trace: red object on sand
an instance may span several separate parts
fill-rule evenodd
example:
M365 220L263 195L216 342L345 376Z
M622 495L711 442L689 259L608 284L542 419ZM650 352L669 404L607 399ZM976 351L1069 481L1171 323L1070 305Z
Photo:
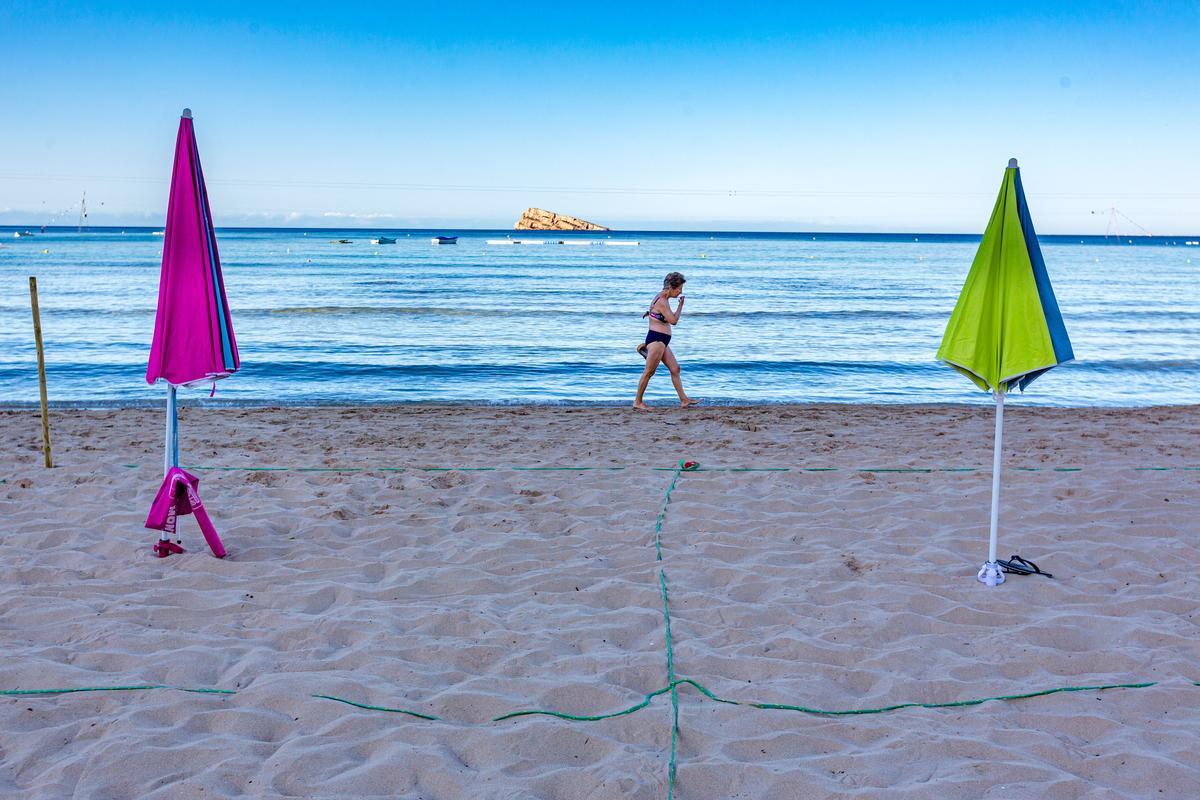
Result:
M173 554L181 554L187 552L179 544L166 540L159 540L152 548L153 552L161 559Z

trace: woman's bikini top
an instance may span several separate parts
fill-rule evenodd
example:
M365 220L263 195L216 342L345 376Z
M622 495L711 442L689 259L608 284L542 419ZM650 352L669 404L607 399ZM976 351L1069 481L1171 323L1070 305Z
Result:
M652 301L647 312L643 314L643 319L650 317L665 324L669 324L662 313L653 310L655 303L663 296L660 292Z

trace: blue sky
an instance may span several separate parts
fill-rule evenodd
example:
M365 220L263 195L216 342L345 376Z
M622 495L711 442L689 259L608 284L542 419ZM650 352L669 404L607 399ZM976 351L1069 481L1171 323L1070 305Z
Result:
M1110 205L1154 233L1200 233L1200 68L1200 3L1083 4L1046 9L1037 3L921 5L694 4L394 3L373 5L208 3L59 4L6 1L0 16L0 223L65 221L85 189L94 223L161 225L179 109L191 106L217 224L508 227L527 205L543 206L621 228L978 231L984 227L1008 157L1017 155L1040 232L1103 233Z

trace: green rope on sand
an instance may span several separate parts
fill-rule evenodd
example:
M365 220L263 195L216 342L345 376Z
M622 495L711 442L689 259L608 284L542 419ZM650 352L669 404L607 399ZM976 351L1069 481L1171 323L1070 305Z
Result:
M380 706L360 703L346 699L330 695L322 694L313 694L309 696L314 698L325 699L334 701L362 709L407 715L413 717L430 721L440 721L439 717L425 714L405 709Z
M492 721L497 722L518 717L539 715L548 716L571 721L593 722L628 715L647 707L654 698L671 690L672 686L668 685L647 694L641 702L624 709L615 712L592 715L575 715L563 712L540 709L526 710L511 712L495 717Z
M660 566L659 579L666 635L668 688L670 688L672 708L672 724L668 787L668 800L672 800L677 769L677 746L679 730L679 718L677 681L675 677L671 629L665 572ZM666 491L656 525L655 532L656 560L662 563L661 536L662 525L671 495L682 472L699 470L700 464L680 459L676 467L671 482Z
M346 472L362 472L366 471L365 468L351 468L329 467L299 467L294 470L300 472L335 472L339 473Z
M394 467L384 466L348 467L235 466L193 465L184 468L193 471L270 472L345 472L349 473L400 472L411 470L427 472L547 471L622 471L631 468L627 466L539 466L463 467ZM713 472L834 472L917 473L967 473L989 471L979 467L919 467L905 468L799 467L709 467L690 469L686 471ZM1047 471L1060 472L1083 472L1083 467L1014 467L1005 467L1012 471L1035 472ZM1130 467L1131 471L1200 471L1200 466L1169 466L1165 467ZM674 472L676 467L648 467L651 471ZM140 464L121 464L126 469L137 469L145 466Z
M672 728L669 767L668 800L672 799L677 767L677 743L679 728L678 694L677 689L678 682L675 678L673 650L665 573L660 567L659 582L662 596L666 635L668 686L670 687L673 721Z
M665 494L656 522L655 529L656 560L662 562L661 539L661 530L667 507L670 501L670 496L674 490L680 474L685 471L696 471L700 468L696 462L690 462L690 466L685 467L689 462L681 459L673 470L673 476Z
M530 467L514 466L509 468L514 471L619 471L624 470L628 467L622 466L542 466Z
M579 715L544 709L514 711L493 718L492 723L523 716L548 716L566 720L592 722L628 715L647 707L654 698L667 693L679 686L690 685L707 698L718 703L770 710L789 710L817 716L842 716L876 714L912 708L936 709L973 706L992 701L1015 701L1063 693L1149 688L1160 685L1158 681L1058 687L1026 693L1002 695L939 703L907 702L872 708L830 710L797 705L733 700L719 696L693 678L676 678L666 685L647 694L641 702L615 712L590 715ZM182 687L153 684L0 690L0 696L15 697L30 697L92 692L117 692L169 690L201 694L234 695L239 691L207 687ZM448 722L442 718L405 709L366 704L331 695L311 694L312 698L327 699L367 710L402 714L426 720ZM1187 682L1189 686L1200 687L1200 682Z
M933 709L972 706L992 701L1010 701L1050 695L1058 693L1086 691L1101 691L1113 689L1135 689L1153 687L1157 682L1062 687L1023 694L1004 695L943 703L903 703L877 708L842 710L826 710L782 704L756 703L750 704L757 709L791 710L809 714L833 716L875 714L915 707Z
M120 686L83 687L1 690L0 696L25 696L48 695L88 692L131 691L142 691L166 689L191 693L233 695L237 691L207 687L180 687L165 685L126 685Z
M1026 693L1003 695L940 703L930 703L908 702L873 708L836 710L820 709L798 705L729 700L721 698L694 680L683 679L676 682L691 685L707 697L718 702L767 710L786 710L821 716L843 716L877 714L912 708L936 709L973 706L992 701L1010 701L1027 699L1055 694L1085 691L1102 691L1116 689L1138 689L1156 686L1158 682L1127 683L1060 687ZM1192 683L1199 687L1200 683Z
M492 467L466 468L440 467L415 467L414 469L424 472L440 472L463 471L494 471L498 468ZM400 470L405 468L396 468Z

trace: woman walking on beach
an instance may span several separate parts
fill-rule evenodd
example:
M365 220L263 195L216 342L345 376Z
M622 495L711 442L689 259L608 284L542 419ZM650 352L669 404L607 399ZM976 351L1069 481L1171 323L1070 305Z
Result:
M680 272L671 272L664 279L662 292L655 296L643 318L649 318L649 329L644 343L638 346L637 350L646 360L645 370L640 378L633 407L640 410L649 410L648 406L643 402L643 395L651 378L661 362L666 364L682 407L696 406L700 401L688 398L682 386L679 363L669 346L672 335L672 326L677 324L682 313L685 299L681 292L686 279ZM677 307L673 312L668 302L669 298L678 298Z

